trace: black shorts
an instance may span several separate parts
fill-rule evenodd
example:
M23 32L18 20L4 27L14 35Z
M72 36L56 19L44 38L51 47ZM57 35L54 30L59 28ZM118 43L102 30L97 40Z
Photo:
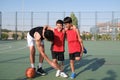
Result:
M75 57L80 57L80 52L76 52L74 53L70 54L72 53L69 54L69 59L71 60L75 60Z
M59 61L64 61L64 52L56 52L52 51L52 59L57 59Z

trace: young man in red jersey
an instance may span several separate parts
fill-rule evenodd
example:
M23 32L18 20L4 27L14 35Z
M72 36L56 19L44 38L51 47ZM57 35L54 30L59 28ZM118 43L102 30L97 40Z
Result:
M57 20L56 22L56 26L57 27L53 28L49 26L47 26L45 27L49 30L52 30L54 33L54 39L51 46L51 51L53 62L60 66L61 70L57 70L56 73L56 77L59 77L60 76L65 78L68 77L63 71L64 63L63 64L64 58L64 47L65 35L65 31L63 27L63 21L61 20ZM60 63L57 62L60 61Z
M64 18L64 22L66 29L66 35L68 43L68 48L70 61L70 65L72 73L70 77L73 79L76 77L74 65L75 60L80 60L82 56L83 52L83 46L82 39L81 39L79 30L73 25L72 24L72 19L70 17L66 17Z
M60 65L62 69L63 70L64 64L64 53L65 49L64 51L65 36L65 31L63 27L63 21L61 20L57 20L56 22L56 26L53 30L54 34L54 39L52 44L51 46L52 58L54 63L55 61L55 63ZM56 77L60 76L65 78L68 77L64 72L59 70L57 70L56 73Z

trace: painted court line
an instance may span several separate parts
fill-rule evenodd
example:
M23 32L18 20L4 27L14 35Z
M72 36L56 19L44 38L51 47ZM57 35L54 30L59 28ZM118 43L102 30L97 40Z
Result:
M0 51L3 50L9 49L13 47L10 45L3 45L1 46L0 44Z
M23 49L27 48L27 46L23 47L22 47L12 50L7 50L0 52L1 53L9 52L22 50Z

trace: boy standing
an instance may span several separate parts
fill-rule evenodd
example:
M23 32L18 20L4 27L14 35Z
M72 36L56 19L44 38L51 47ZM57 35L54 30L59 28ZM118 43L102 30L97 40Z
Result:
M68 48L70 61L70 65L72 73L70 77L72 78L70 79L74 79L76 77L74 65L74 61L76 60L80 60L82 56L83 52L83 48L82 39L80 38L80 34L78 29L73 25L72 24L72 19L69 17L65 17L64 19L64 23L66 27L66 35L68 43Z
M64 64L63 60L64 62L64 45L65 41L64 43L65 39L65 32L63 28L63 21L61 20L57 20L56 23L56 28L53 29L54 34L54 38L51 48L52 55L53 61L54 62L60 65L61 67L62 69L64 65ZM68 77L65 73L58 70L56 72L56 77L61 76L62 77L66 77L64 78ZM60 63L58 63L59 60Z

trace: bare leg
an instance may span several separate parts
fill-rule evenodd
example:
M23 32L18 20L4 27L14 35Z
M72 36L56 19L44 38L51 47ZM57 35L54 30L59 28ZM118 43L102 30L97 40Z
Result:
M74 67L74 60L70 60L70 65L72 73L73 72L75 72Z
M61 70L59 65L51 60L50 60L46 54L42 53L41 54L48 63L54 68L58 70Z
M64 62L63 61L59 61L58 64L60 67L62 72L64 69Z
M39 52L50 65L54 68L58 70L60 70L60 66L52 61L52 59L51 61L45 53L44 54L44 50L43 47L39 44L41 44L40 41L36 41L37 48Z
M39 63L43 63L44 58L40 53L39 56ZM42 45L43 49L43 53L44 51L44 45Z
M30 51L30 63L33 64L35 63L35 47L33 46L31 46L29 47Z

